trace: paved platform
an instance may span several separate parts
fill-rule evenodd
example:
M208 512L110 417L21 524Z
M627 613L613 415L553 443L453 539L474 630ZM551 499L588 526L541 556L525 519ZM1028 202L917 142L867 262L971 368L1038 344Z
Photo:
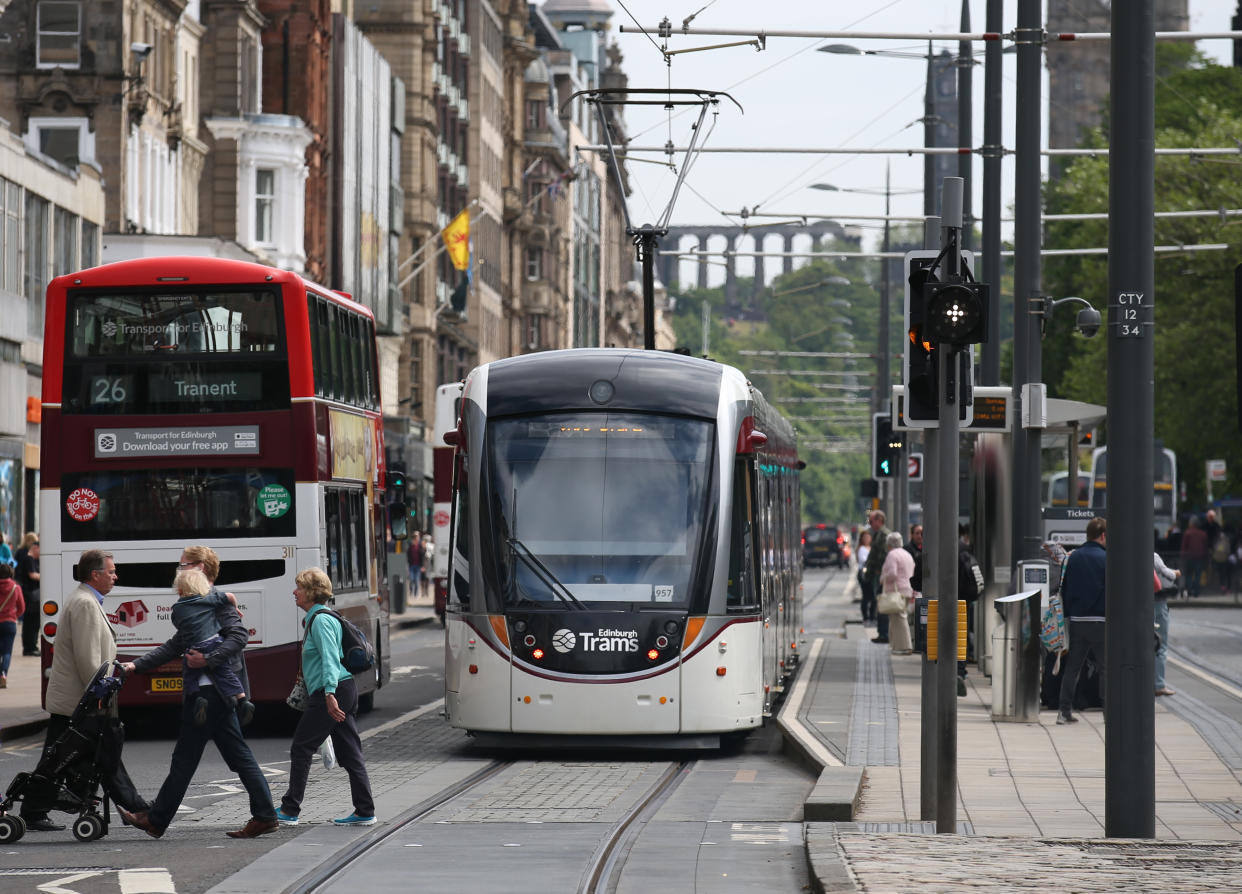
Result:
M870 643L873 630L848 621L857 613L840 577L806 597L807 653L782 723L807 761L817 752L825 772L805 808L805 841L815 890L833 892L1016 890L1056 888L1078 891L1188 892L1242 891L1242 754L1220 730L1239 728L1235 722L1186 694L1156 701L1156 840L1116 840L1104 838L1104 716L1099 710L1079 713L1079 724L1057 727L1054 711L1042 711L1038 723L995 722L991 716L991 682L970 666L967 697L958 698L957 834L935 835L935 824L920 819L921 655L893 656L886 645ZM813 822L833 809L839 816L853 798L849 822ZM863 770L857 793L850 792L851 770ZM1210 601L1232 605L1232 597Z

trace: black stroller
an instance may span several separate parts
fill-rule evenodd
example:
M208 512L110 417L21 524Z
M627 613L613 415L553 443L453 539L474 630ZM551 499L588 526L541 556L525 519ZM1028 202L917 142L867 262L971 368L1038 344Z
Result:
M78 814L72 825L73 836L83 842L99 839L108 832L110 801L106 791L101 791L103 781L113 774L120 761L124 738L124 727L109 711L124 680L120 663L108 662L99 667L70 718L68 726L41 758L34 771L18 773L0 801L0 846L20 840L27 830L24 820L14 810L16 802L23 802L36 813L54 810Z

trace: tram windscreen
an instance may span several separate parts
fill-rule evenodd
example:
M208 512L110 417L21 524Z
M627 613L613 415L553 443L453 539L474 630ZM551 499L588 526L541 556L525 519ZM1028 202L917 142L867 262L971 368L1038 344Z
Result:
M687 605L707 509L714 424L700 420L639 414L583 413L490 421L488 434L489 476L483 533L491 539L499 575L498 587L508 605L548 603L563 608L566 603Z

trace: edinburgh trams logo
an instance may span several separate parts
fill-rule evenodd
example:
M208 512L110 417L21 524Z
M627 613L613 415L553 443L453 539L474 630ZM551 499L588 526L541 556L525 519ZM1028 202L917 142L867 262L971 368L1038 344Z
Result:
M580 644L583 652L637 652L639 647L637 631L602 628L595 632L586 632L576 633L566 628L562 628L554 633L552 639L553 647L560 653L570 653Z
M576 635L568 629L562 628L554 633L552 640L553 646L560 653L569 653L575 648L577 640Z

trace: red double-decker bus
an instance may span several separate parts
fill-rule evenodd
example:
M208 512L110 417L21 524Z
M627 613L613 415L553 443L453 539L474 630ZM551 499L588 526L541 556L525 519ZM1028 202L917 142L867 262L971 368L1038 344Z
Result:
M43 381L41 520L44 667L51 663L60 598L74 586L76 562L85 549L102 548L114 554L118 582L103 602L124 661L171 637L174 568L184 546L206 543L218 552L222 565L217 585L235 594L250 632L247 661L254 700L281 701L289 694L297 672L300 615L292 594L295 574L311 565L325 568L334 583L335 607L365 630L380 654L377 669L358 677L364 710L390 675L385 537L384 456L374 321L368 308L292 273L247 262L207 258L161 257L115 263L56 278L48 285ZM179 700L180 666L169 664L123 687L123 704L172 704Z

